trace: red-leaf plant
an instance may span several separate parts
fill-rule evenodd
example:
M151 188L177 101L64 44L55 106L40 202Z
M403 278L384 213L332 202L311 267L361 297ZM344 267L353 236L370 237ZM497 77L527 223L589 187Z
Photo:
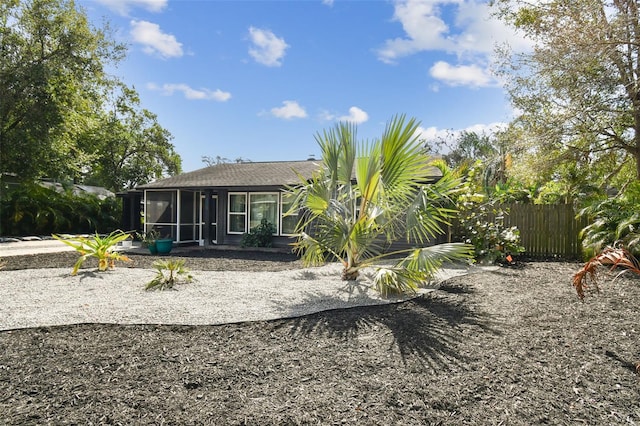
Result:
M620 267L621 271L614 277L614 279L626 272L630 271L640 275L640 262L630 252L623 248L613 247L606 247L603 251L586 262L583 268L574 275L573 280L573 284L580 299L584 301L585 291L591 285L596 292L599 292L596 273L599 266L610 266L610 272ZM635 362L636 373L640 374L640 362Z
M610 266L611 272L617 268L623 268L614 279L623 273L630 271L640 275L640 263L630 252L623 248L611 247L606 247L603 251L586 262L583 268L574 275L573 281L573 285L576 289L579 298L583 300L585 296L585 290L589 287L588 282L592 285L595 291L599 292L596 273L599 266Z

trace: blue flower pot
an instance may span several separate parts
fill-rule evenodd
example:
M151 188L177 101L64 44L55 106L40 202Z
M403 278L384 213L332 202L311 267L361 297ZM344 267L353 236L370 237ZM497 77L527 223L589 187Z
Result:
M155 242L148 245L149 252L153 255L156 255L157 253L157 247Z
M158 239L160 240L156 240L156 244L155 244L157 251L158 254L167 254L171 252L173 244L173 240L169 239Z

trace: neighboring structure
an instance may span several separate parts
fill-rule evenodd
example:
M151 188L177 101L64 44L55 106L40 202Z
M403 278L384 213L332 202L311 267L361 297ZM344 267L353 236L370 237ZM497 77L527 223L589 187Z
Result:
M133 191L117 195L123 199L123 229L148 231L152 228L158 230L163 237L170 238L179 243L197 243L201 245L239 245L243 234L259 224L264 217L277 228L273 242L275 247L286 247L291 242L298 219L297 215L283 216L289 208L283 196L286 186L301 184L301 178L310 179L313 173L320 170L321 162L317 160L301 161L222 163L139 186ZM425 176L425 181L437 180L440 176L438 168L429 168L430 176ZM141 224L140 204L143 204L144 230Z

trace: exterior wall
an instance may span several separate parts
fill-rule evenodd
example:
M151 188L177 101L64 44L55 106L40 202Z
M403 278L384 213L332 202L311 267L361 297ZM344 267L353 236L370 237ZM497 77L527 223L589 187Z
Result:
M117 195L122 201L121 229L127 231L142 232L141 211L141 204L143 196L143 193L139 191L132 191L127 193Z
M192 192L200 193L202 197L196 208L200 207L202 214L200 220L202 224L199 239L203 241L205 245L239 245L242 238L242 233L228 233L229 192L246 194L245 215L245 232L249 231L250 226L248 222L250 215L249 211L251 194L268 193L281 193L282 187L252 187L214 188L177 188L155 189L142 192L132 192L121 195L123 202L122 224L128 229L143 230L140 221L140 201L144 200L145 211L149 201L146 198L147 194L153 192L174 193L173 201L168 204L173 212L173 225L164 224L158 225L164 229L168 227L179 228L181 224L187 223L180 216L175 214L180 197L178 193ZM288 236L275 235L272 243L277 247L286 248L293 239ZM280 226L281 204L278 196L277 213L278 227ZM212 201L214 196L217 197L217 204ZM215 229L210 223L216 223ZM174 239L177 237L172 233ZM133 222L137 219L137 224Z

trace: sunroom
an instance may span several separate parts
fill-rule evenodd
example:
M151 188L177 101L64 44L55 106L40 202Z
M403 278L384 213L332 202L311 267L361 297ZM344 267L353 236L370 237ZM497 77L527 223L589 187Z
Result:
M123 221L125 228L147 232L153 229L159 232L162 238L169 238L178 244L221 245L239 245L243 234L258 225L265 219L275 227L273 243L277 247L286 247L291 241L298 218L294 215L284 215L290 209L283 195L287 186L301 183L300 178L309 179L320 167L318 161L232 163L215 165L143 185L126 194L119 194L124 200Z

